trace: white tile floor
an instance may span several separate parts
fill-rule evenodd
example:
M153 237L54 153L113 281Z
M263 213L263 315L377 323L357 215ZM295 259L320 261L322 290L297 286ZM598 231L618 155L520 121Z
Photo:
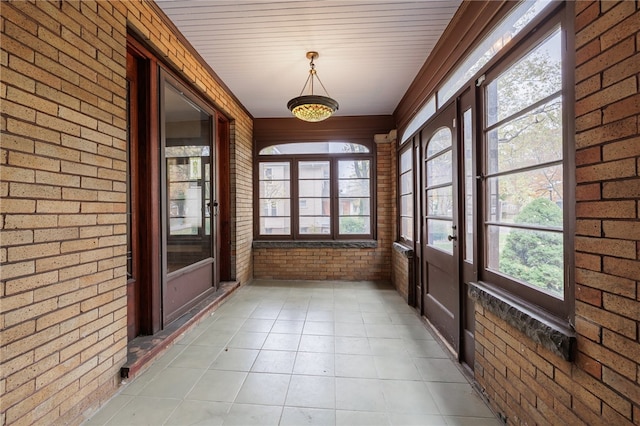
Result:
M186 335L163 355L146 371L126 386L85 424L90 425L456 425L501 425L413 311L392 288L369 282L300 282L256 280L238 291L208 318Z

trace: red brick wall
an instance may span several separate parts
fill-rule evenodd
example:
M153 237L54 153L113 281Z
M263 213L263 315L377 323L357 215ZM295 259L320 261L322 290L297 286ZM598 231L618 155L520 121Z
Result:
M410 276L410 260L404 255L393 249L392 254L392 273L391 282L401 296L408 302L408 295Z
M393 241L394 227L395 181L392 177L393 152L395 143L377 143L377 162L375 171L377 178L377 248L332 248L328 247L318 248L254 248L253 257L254 277L264 279L337 280L362 280L391 281L391 246Z
M119 384L119 369L126 359L126 80L126 46L127 24L216 104L225 106L224 112L233 118L233 171L247 170L233 180L245 183L234 187L234 215L241 214L233 234L236 278L247 282L251 275L250 239L252 234L251 175L252 121L236 102L216 82L174 35L149 1L87 2L3 1L1 6L0 95L1 102L0 191L1 272L0 291L0 424L60 424L81 422L84 411L111 396Z
M495 410L506 415L509 424L640 424L640 176L640 140L639 136L640 94L638 89L640 73L640 5L633 1L613 2L581 1L575 4L576 60L575 78L576 88L575 116L576 185L575 284L575 325L577 333L577 358L574 363L565 362L542 348L481 307L476 309L476 378L487 394Z

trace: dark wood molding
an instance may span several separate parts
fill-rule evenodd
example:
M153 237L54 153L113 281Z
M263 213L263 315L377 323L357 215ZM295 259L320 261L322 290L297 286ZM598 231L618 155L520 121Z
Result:
M518 2L501 0L484 2L474 1L463 2L440 39L411 84L396 108L394 115L398 130L404 128L427 100L431 97L447 75L459 62L465 58L474 44L488 33Z
M333 117L321 122L315 123L305 122L295 118L263 118L254 120L254 137L256 152L267 146L277 143L341 140L360 143L371 148L374 146L374 134L387 134L396 127L392 115L377 115L375 116L345 116Z

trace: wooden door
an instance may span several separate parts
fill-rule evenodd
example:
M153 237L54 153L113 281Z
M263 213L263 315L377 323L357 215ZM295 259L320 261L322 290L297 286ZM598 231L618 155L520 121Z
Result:
M453 102L443 110L422 130L422 181L421 188L423 218L421 222L422 228L421 235L423 314L458 352L460 337L460 308L458 234L458 213L457 142L455 123L457 105Z

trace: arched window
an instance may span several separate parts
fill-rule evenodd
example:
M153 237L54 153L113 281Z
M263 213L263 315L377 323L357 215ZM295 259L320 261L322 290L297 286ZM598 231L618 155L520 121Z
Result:
M373 207L374 187L372 180L373 155L368 147L357 143L328 141L324 142L302 142L272 145L259 150L256 180L257 184L256 239L329 240L352 239L370 239L374 237L374 226Z

